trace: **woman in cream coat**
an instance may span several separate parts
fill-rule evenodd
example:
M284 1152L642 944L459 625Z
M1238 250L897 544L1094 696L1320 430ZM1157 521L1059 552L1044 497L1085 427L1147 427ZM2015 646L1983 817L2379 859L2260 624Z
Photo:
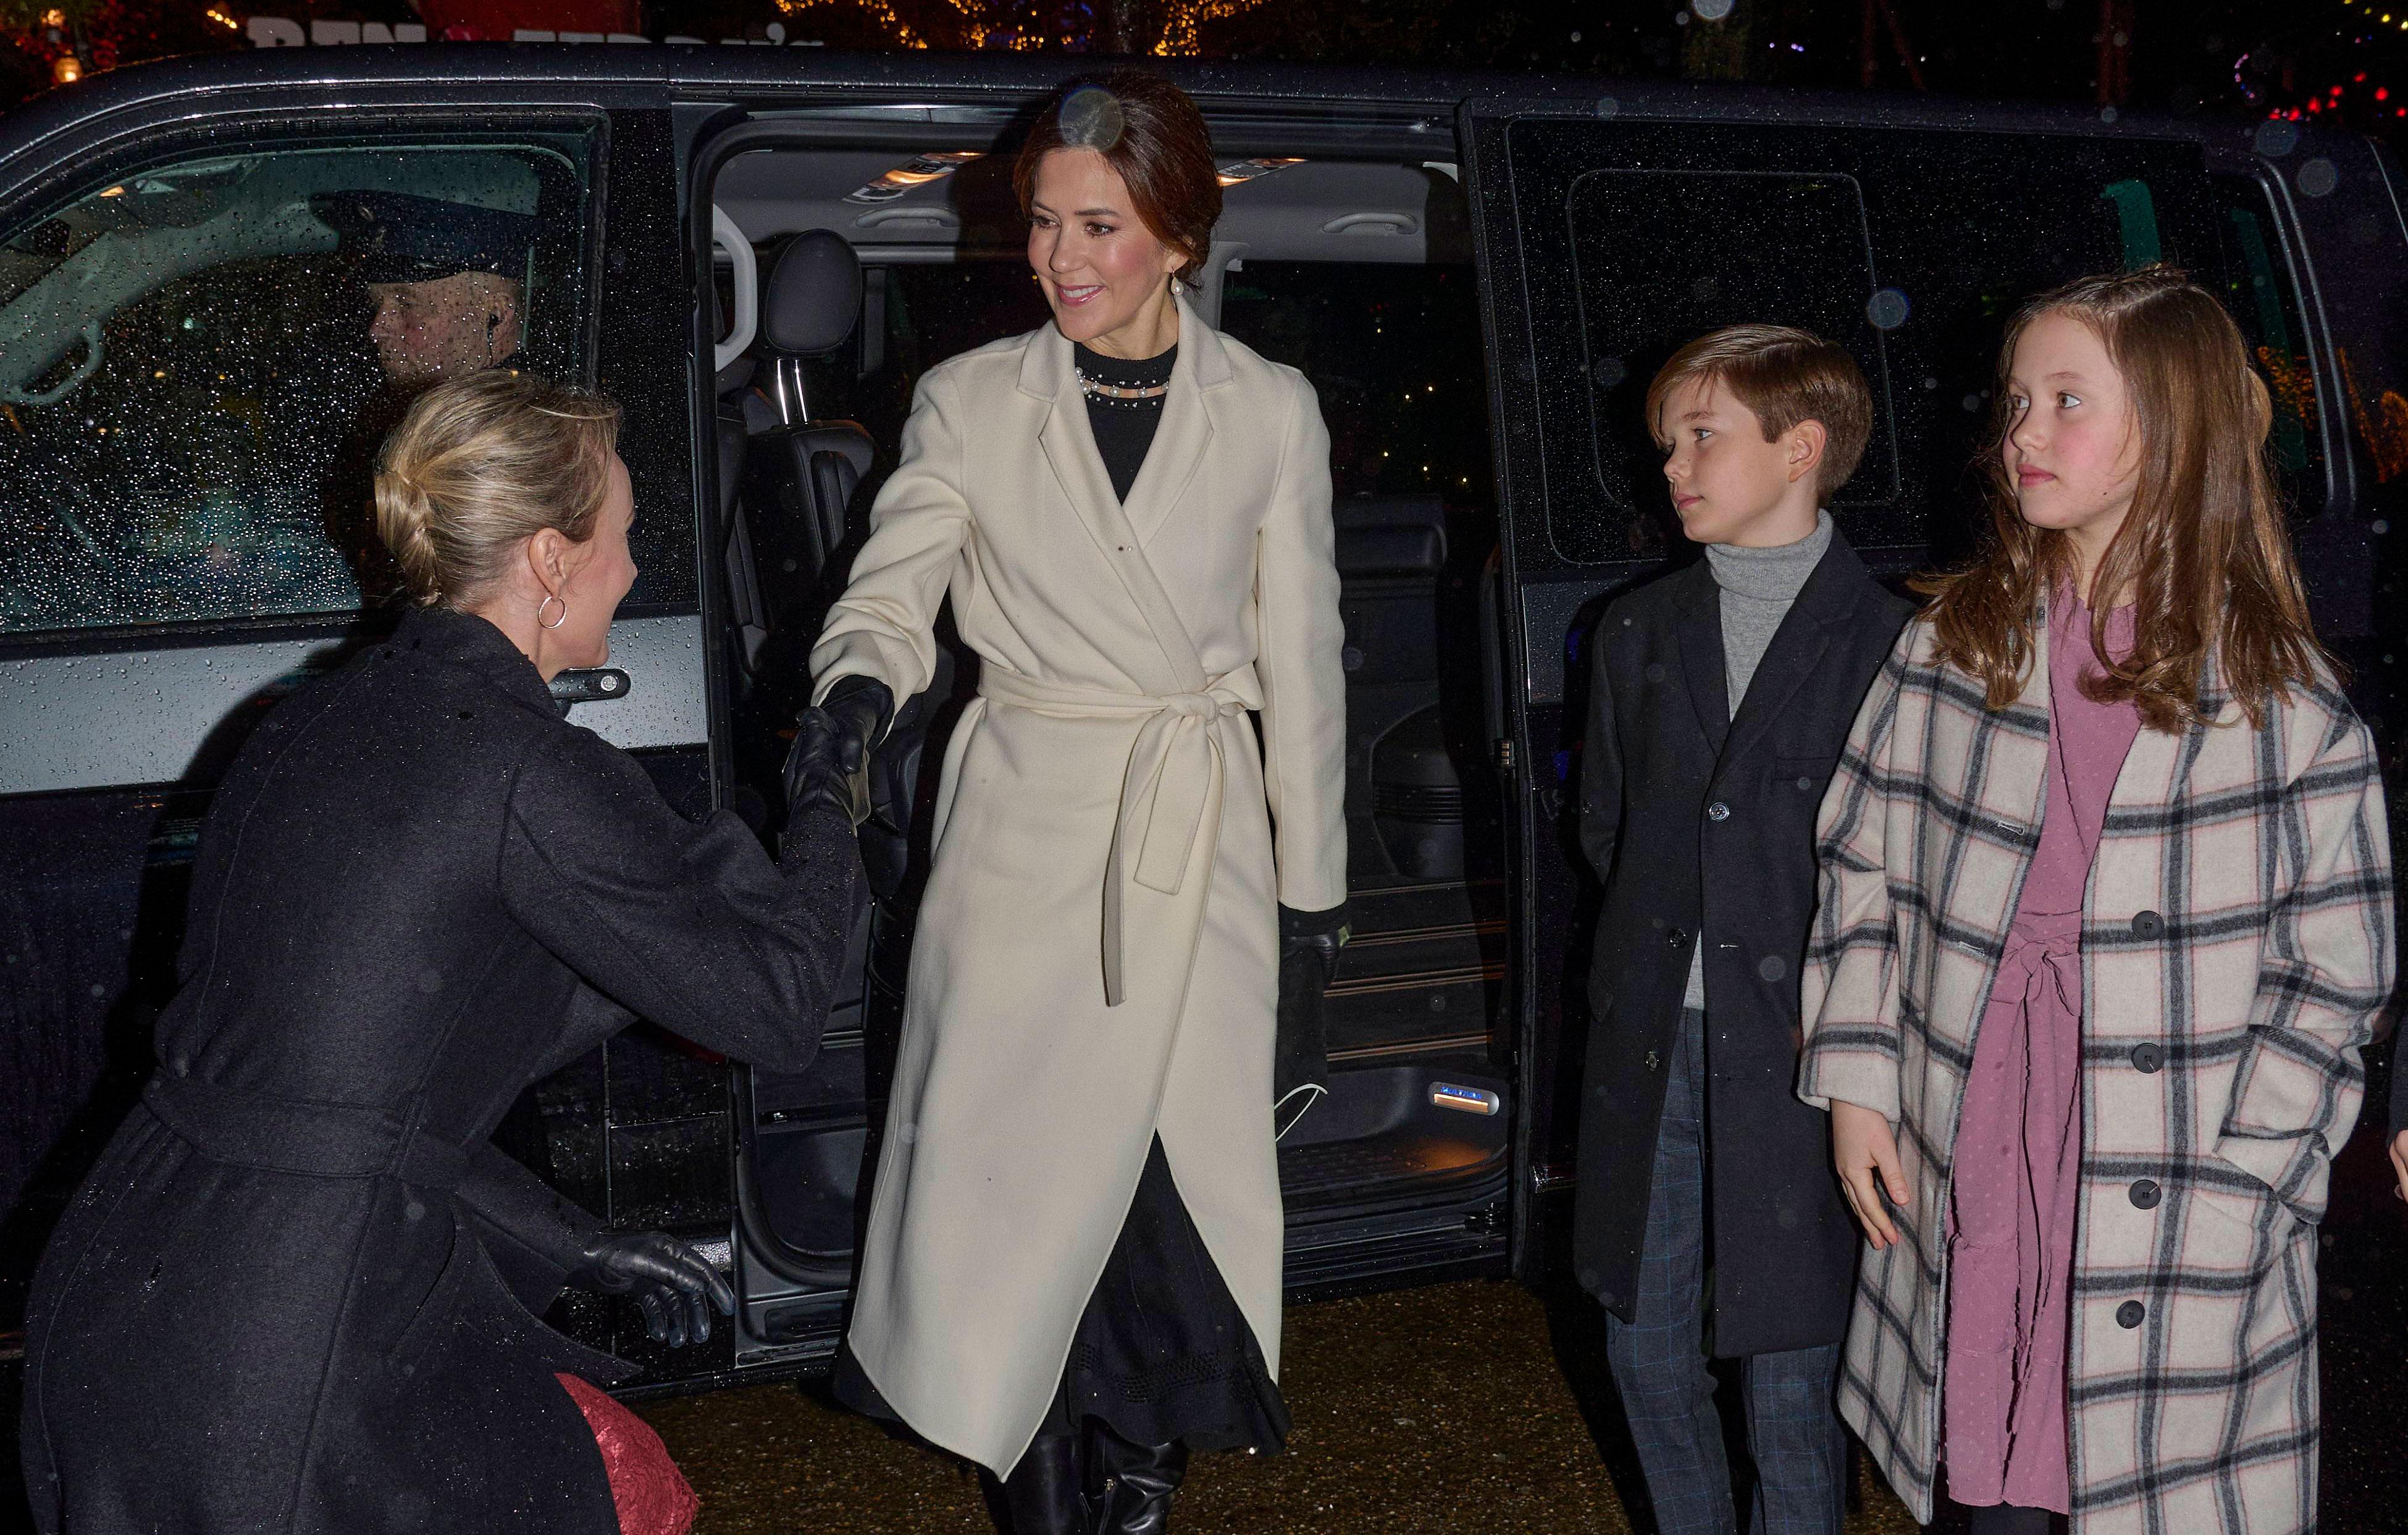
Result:
M1168 1285L1195 1334L1230 1333L1239 1395L1253 1382L1268 1399L1216 1442L1275 1448L1286 1420L1276 1396L1283 1228L1272 1122L1273 1026L1283 932L1338 931L1344 889L1342 642L1326 429L1308 381L1201 323L1176 288L1203 254L1220 195L1200 113L1167 81L1129 71L1072 92L1044 116L1019 165L1033 264L1056 321L943 363L920 380L898 468L876 499L869 538L811 655L818 695L873 740L892 703L927 685L940 600L981 661L979 696L958 722L943 767L902 1036L843 1372L850 1397L884 1405L926 1438L1006 1477L1006 1501L1020 1530L1160 1529L1185 1449L1137 1442L1080 1374L1111 1374L1110 1336ZM1181 1347L1155 1335L1135 1349L1182 1379Z

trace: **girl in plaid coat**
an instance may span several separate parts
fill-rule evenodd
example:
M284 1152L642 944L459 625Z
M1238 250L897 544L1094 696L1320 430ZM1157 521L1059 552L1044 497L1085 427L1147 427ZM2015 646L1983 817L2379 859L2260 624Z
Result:
M2272 411L2236 329L2210 294L2168 269L2082 280L2027 306L2009 327L1999 394L2005 409L1988 548L1972 567L1939 581L1868 696L1820 813L1821 902L1804 971L1801 1097L1832 1112L1836 1164L1867 1238L1840 1392L1842 1413L1921 1519L1932 1518L1941 1469L1980 1531L2040 1530L2067 1513L2077 1535L2275 1535L2314 1529L2318 1431L2315 1254L2330 1156L2357 1116L2363 1049L2393 979L2390 856L2375 752L2315 641L2263 454Z

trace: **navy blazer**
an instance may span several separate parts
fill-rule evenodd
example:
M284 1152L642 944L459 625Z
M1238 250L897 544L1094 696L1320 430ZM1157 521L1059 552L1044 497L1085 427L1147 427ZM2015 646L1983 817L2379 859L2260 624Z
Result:
M1670 1054L1695 948L1704 945L1713 1350L1720 1356L1746 1355L1838 1342L1845 1334L1857 1238L1831 1171L1827 1116L1796 1098L1800 968L1815 901L1814 827L1818 808L1863 696L1913 609L1877 584L1838 530L1772 638L1735 717L1727 707L1718 588L1706 560L1645 584L1608 606L1591 640L1589 709L1579 817L1582 846L1606 888L1588 978L1592 1014L1581 1103L1574 1263L1582 1285L1627 1320L1633 1300Z

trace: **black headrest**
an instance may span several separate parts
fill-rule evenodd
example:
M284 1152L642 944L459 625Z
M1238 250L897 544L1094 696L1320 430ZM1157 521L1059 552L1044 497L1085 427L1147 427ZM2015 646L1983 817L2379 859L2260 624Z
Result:
M862 280L859 261L849 242L831 230L816 229L802 232L788 241L772 268L764 289L759 323L760 337L770 351L787 354L815 354L842 345L851 337L861 304Z

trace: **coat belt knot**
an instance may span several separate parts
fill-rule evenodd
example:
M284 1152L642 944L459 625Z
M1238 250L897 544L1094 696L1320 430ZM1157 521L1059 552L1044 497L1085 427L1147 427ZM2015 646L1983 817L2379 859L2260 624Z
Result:
M1202 690L1156 695L1129 694L1041 681L989 666L982 670L980 694L991 700L1068 718L1125 718L1140 720L1122 784L1101 901L1101 962L1107 1006L1118 1007L1125 998L1123 917L1129 882L1167 895L1180 894L1198 845L1208 879L1216 854L1226 764L1217 722L1261 707L1260 690L1250 667L1213 680ZM1192 959L1202 902L1197 901L1182 937L1183 954Z

